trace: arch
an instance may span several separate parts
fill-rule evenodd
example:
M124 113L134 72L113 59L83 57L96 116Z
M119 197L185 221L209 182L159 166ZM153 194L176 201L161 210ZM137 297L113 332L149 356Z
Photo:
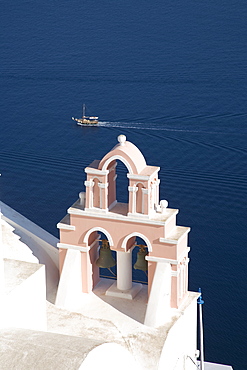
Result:
M138 186L140 184L143 186L141 187L145 187L146 184L142 181L140 181L138 180L135 184L135 186Z
M102 177L96 176L95 176L90 179L93 181L96 179L100 182L102 182Z
M106 163L110 158L110 160L115 159L120 159L126 166L129 170L130 174L138 174L142 172L147 166L146 161L143 155L139 149L133 144L130 142L126 141L116 145L112 150L105 155L98 165L98 169L100 170L104 169L104 171L107 167ZM127 164L128 162L129 166Z
M125 237L122 244L122 248L126 251L127 242L130 238L136 236L134 237L139 237L143 239L145 242L147 246L148 250L148 252L152 252L152 246L148 238L142 234L138 232L134 232L130 234Z
M128 170L130 174L133 174L134 173L132 167L131 167L129 162L123 157L119 155L115 155L107 159L102 168L103 171L105 171L110 163L113 161L118 159L119 160L124 163Z
M84 237L83 241L88 247L88 240L89 236L92 232L99 231L103 233L107 236L109 243L110 247L113 247L114 246L112 237L111 236L108 231L101 227L94 227L87 231L87 232Z

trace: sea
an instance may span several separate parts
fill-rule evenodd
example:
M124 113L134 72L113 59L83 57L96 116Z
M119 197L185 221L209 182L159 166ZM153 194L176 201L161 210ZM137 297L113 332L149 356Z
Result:
M160 199L167 199L170 208L178 208L177 225L192 227L189 237L190 254L189 273L189 290L196 291L201 287L204 301L203 309L205 361L231 364L235 370L246 370L247 275L246 271L247 151L247 3L243 0L236 1L222 0L195 1L105 0L48 0L39 1L23 0L1 1L0 24L0 79L1 85L0 100L0 199L13 208L54 235L58 236L57 224L84 189L85 169L94 159L101 159L117 142L118 135L123 134L140 149L149 165L160 166ZM79 127L70 117L81 117L84 102L89 114L99 116L99 127ZM125 201L127 192L125 181L118 183L118 201ZM119 178L126 178L127 169L120 165L118 169Z

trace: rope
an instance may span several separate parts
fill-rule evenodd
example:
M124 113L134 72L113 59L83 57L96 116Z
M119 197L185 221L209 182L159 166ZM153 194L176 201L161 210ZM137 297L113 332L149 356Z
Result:
M194 360L189 356L187 356L190 360L191 358L191 360L197 368L198 369L200 370L200 366L196 364Z

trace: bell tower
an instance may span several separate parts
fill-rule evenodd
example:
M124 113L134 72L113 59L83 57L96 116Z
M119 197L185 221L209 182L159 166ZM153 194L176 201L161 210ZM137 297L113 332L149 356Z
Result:
M114 207L117 203L116 196L116 172L117 160L122 161L126 166L129 172L127 176L129 180L129 185L128 190L129 194L128 211L128 216L132 216L136 217L141 215L151 217L155 212L158 206L159 188L158 172L160 168L152 166L147 166L145 159L140 151L131 143L126 141L126 138L123 134L118 137L119 144L114 147L113 150L106 154L101 161L95 160L85 170L88 179L85 181L86 191L85 209L89 212L99 212L106 213Z
M188 235L190 228L176 225L177 209L169 209L167 200L159 200L159 181L158 174L160 167L147 165L144 156L134 144L126 140L125 135L119 135L117 144L100 160L94 160L85 170L86 175L85 192L81 192L77 201L68 209L68 213L58 225L60 232L59 254L60 280L57 296L57 304L65 307L68 300L75 300L80 293L90 294L100 281L99 268L113 266L111 251L116 251L116 280L105 293L106 295L133 300L142 288L142 284L132 282L132 251L137 242L137 238L141 238L142 242L137 256L138 260L133 267L144 271L147 267L148 285L148 304L145 321L146 325L155 326L164 319L164 312L169 313L171 309L178 309L188 297L188 259L189 248L187 244ZM121 161L127 167L128 189L128 203L118 203L116 196L117 161ZM100 234L104 234L104 242L100 238ZM157 314L152 314L155 309Z

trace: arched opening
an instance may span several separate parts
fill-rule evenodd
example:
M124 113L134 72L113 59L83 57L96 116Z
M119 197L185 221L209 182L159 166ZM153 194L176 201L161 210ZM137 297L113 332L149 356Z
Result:
M105 277L109 278L116 279L116 266L111 265L115 265L116 257L116 252L111 250L113 243L112 237L108 231L100 227L95 227L89 230L88 230L83 239L83 243L90 248L89 253L90 264L91 268L89 266L87 258L87 253L82 253L82 263L85 267L82 271L82 275L84 276L85 280L92 283L93 290L99 282L101 277ZM103 259L103 265L98 262L100 255L100 250L103 244L108 246L109 251L106 255L114 260L114 264L105 264L105 255ZM92 274L90 279L90 275L87 275L90 270ZM100 261L102 263L102 257ZM106 260L109 261L109 258Z
M129 201L129 194L128 189L129 181L127 177L128 170L127 169L123 162L122 162L119 160L117 160L117 170L116 189L116 196L117 202L124 203L128 203Z
M113 160L113 161L109 163L107 170L109 170L108 179L108 208L110 209L115 205L116 201L116 164L117 166L116 160Z
M117 277L116 252L111 250L110 248L109 241L107 237L103 232L99 231L98 232L98 256L96 260L96 264L99 268L99 274L100 278L108 278L116 280ZM112 264L115 263L115 265Z
M115 159L114 160L110 162L107 168L109 170L108 179L108 208L111 209L117 202L120 203L126 203L126 205L129 201L129 194L128 189L129 181L127 177L127 173L129 172L126 166L121 160Z
M148 264L145 258L148 252L152 251L152 246L150 242L144 235L137 233L133 233L125 237L123 241L122 247L126 252L132 249L132 259L131 257L132 263L132 281L135 282L146 284L148 283ZM140 253L142 249L143 253Z

